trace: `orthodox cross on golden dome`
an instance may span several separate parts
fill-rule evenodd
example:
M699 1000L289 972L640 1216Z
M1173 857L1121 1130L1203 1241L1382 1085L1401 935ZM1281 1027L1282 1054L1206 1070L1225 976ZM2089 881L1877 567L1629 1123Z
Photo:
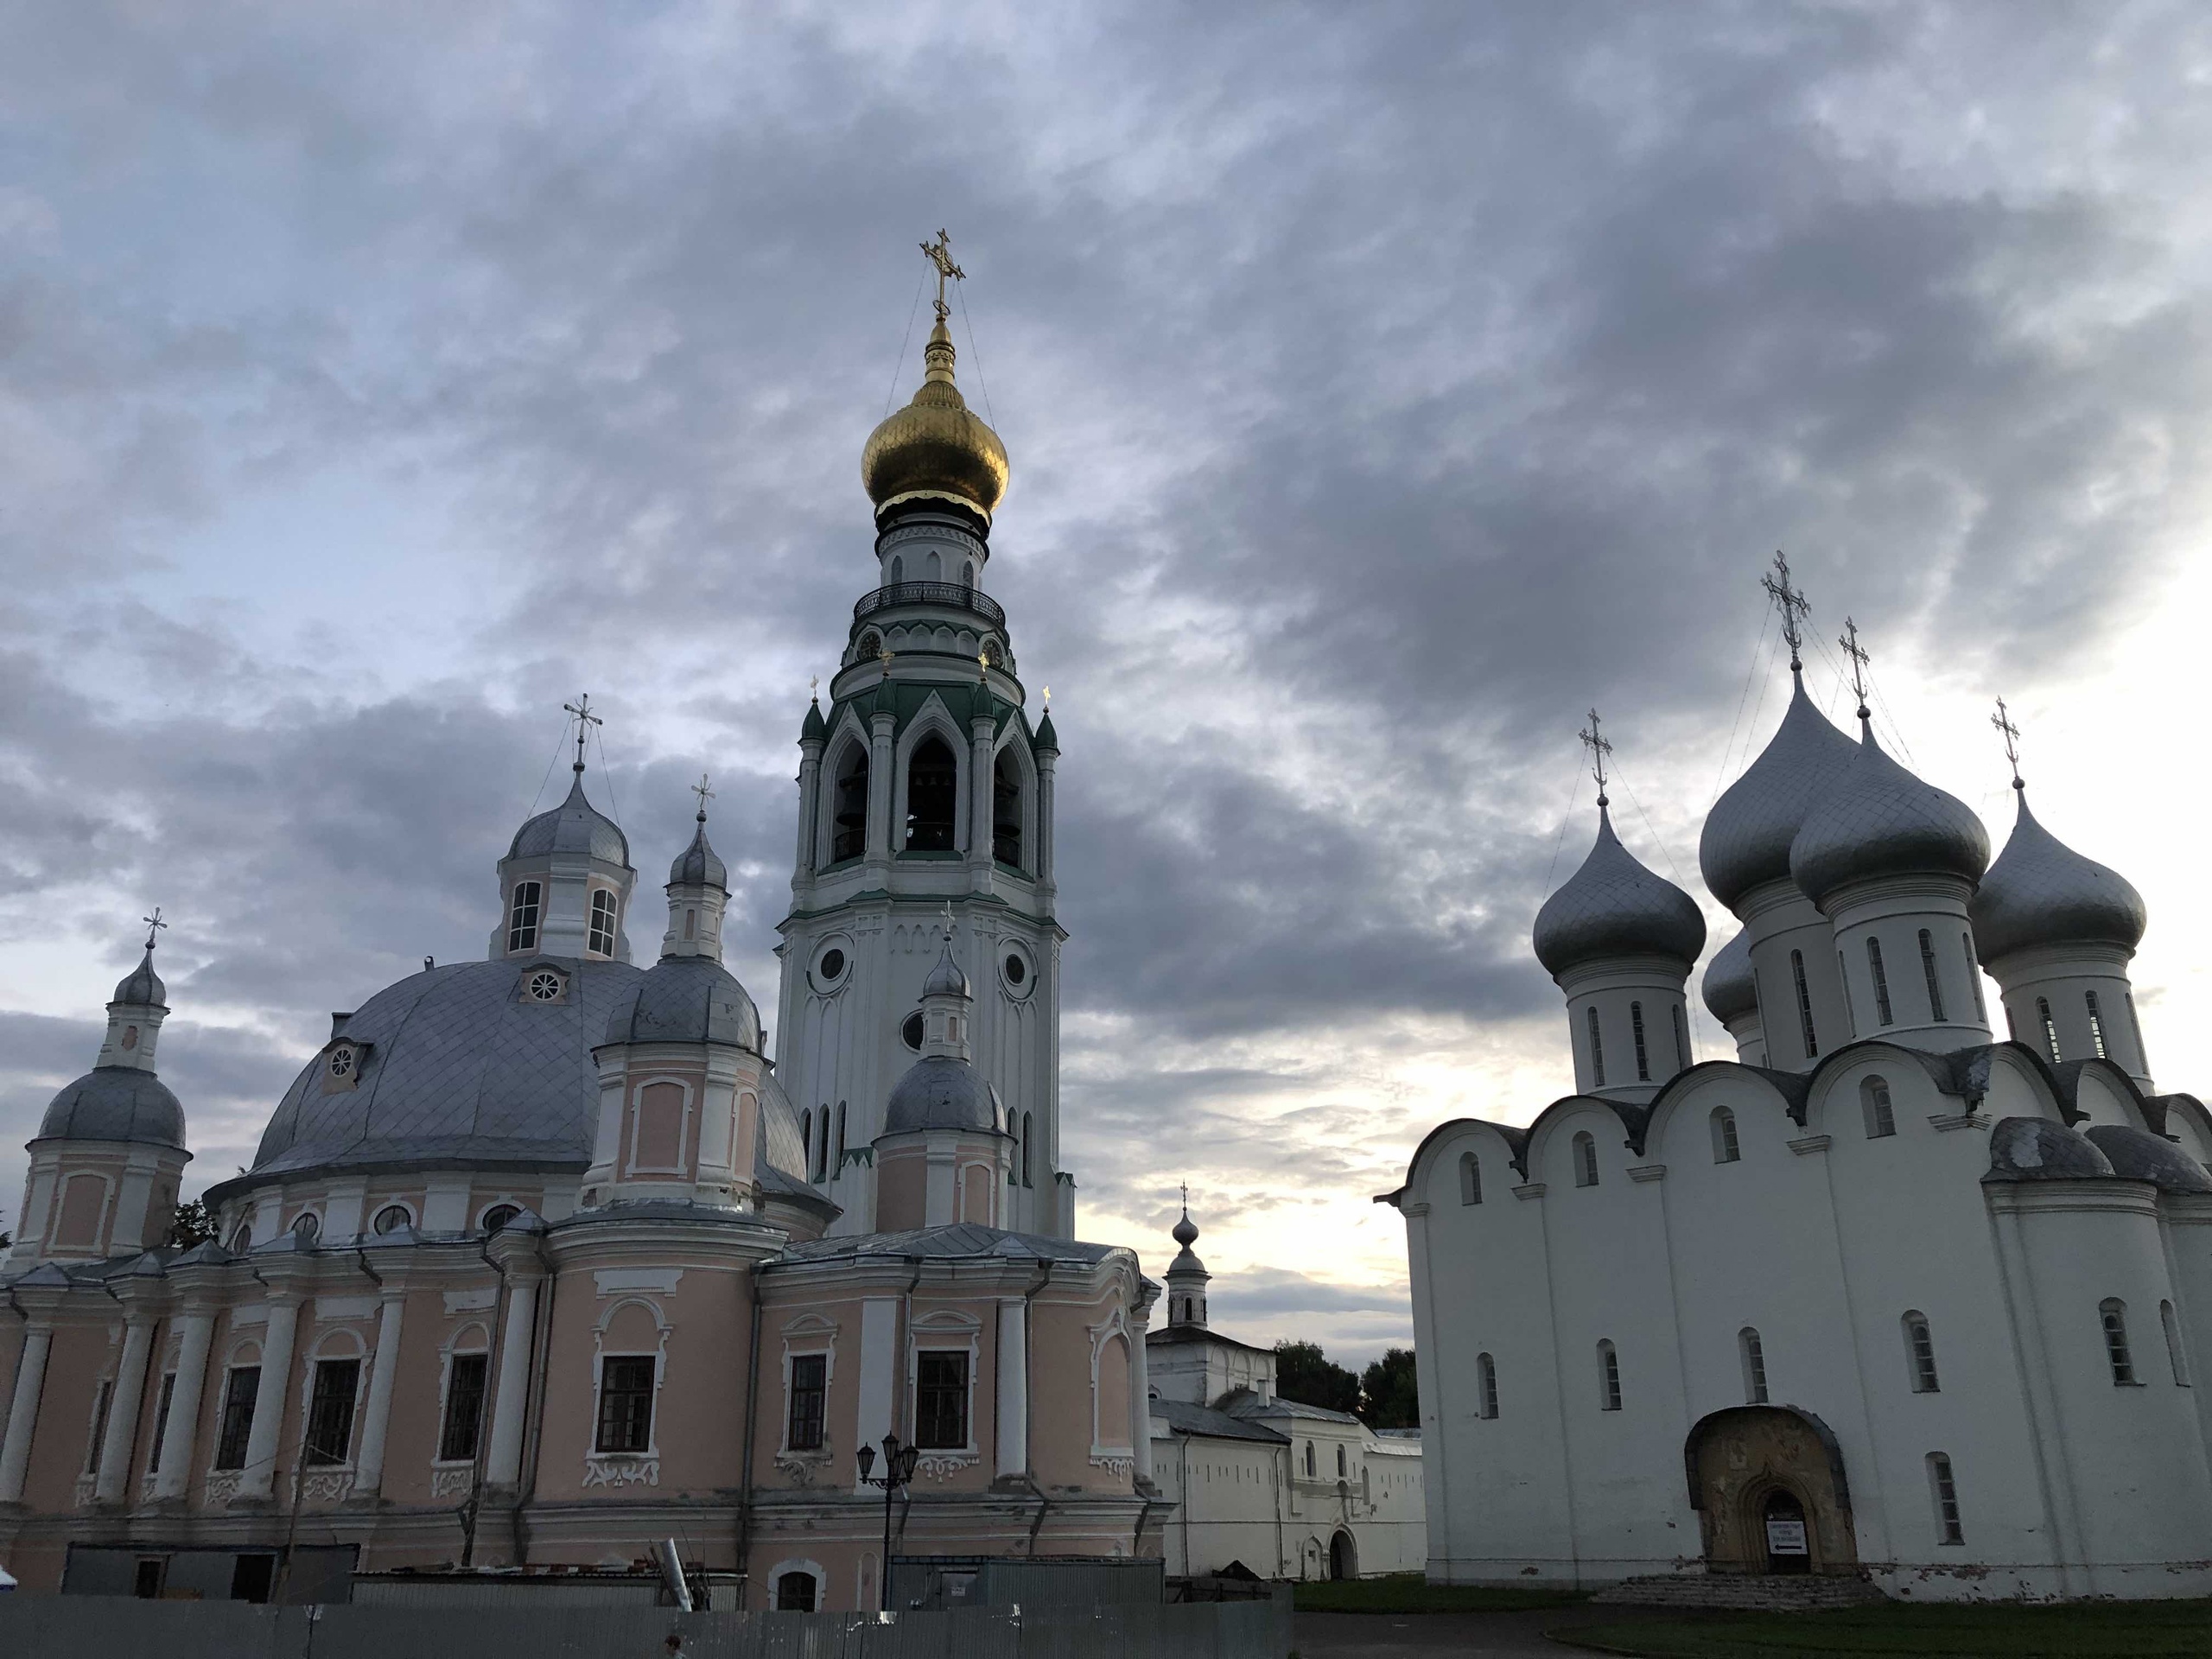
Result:
M1837 641L1851 661L1852 682L1857 702L1857 716L1863 723L1871 718L1866 701L1866 670L1871 656L1859 643L1854 620L1847 615L1846 630Z
M603 721L590 710L588 693L581 694L575 702L563 702L564 711L575 717L577 723L576 736L577 755L572 769L580 774L585 768L584 752L588 728L603 725Z
M1607 781L1606 759L1612 752L1612 745L1602 736L1599 715L1593 707L1588 713L1589 727L1577 734L1590 754L1592 772L1599 791L1598 803L1602 808L1610 805L1605 791Z
M949 252L949 238L945 230L941 228L934 243L925 241L920 244L921 250L935 267L937 274L936 314L940 322L949 317L945 285L948 279L957 281L964 280L964 271L952 261Z
M1783 554L1778 550L1773 559L1773 575L1762 576L1762 585L1782 615L1783 638L1791 648L1790 667L1793 672L1801 671L1802 622L1809 611L1809 604L1802 592L1793 588L1789 566Z
M2019 772L2018 741L2021 730L2011 721L2005 700L2000 696L1996 701L1996 713L1991 716L1991 723L2002 735L2006 756L2012 770L2012 786L2017 791L2024 791L2024 785Z
M171 925L162 919L162 907L157 906L151 915L141 918L149 928L144 948L149 951L156 947L158 931Z

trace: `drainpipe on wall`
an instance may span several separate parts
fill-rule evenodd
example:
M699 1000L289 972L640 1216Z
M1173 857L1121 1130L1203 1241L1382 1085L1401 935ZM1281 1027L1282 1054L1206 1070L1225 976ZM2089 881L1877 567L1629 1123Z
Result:
M1024 1555L1034 1556L1036 1541L1051 1507L1051 1498L1036 1478L1031 1449L1034 1440L1035 1397L1033 1370L1036 1347L1033 1300L1050 1281L1053 1264L1049 1258L1041 1263L1039 1275L1024 1294L1025 1478L1039 1503L1025 1542Z
M762 1317L761 1295L758 1276L758 1262L747 1270L752 1296L748 1363L743 1421L745 1424L736 1541L736 1566L739 1575L739 1611L746 1611L749 1599L749 1551L755 1443L757 1436L758 1378Z

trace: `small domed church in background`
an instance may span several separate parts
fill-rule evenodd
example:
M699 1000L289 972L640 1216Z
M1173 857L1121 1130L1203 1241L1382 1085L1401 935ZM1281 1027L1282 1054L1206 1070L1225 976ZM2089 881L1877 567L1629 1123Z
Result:
M2057 842L2029 811L2010 720L1998 705L2019 801L2011 840L1995 862L1976 814L1890 757L1872 736L1856 628L1847 630L1861 732L1854 743L1807 697L1798 658L1804 602L1777 556L1774 594L1791 649L1792 696L1776 736L1711 810L1700 847L1705 883L1742 926L1707 967L1703 995L1737 1055L1699 1063L1691 1046L1684 986L1707 938L1699 906L1630 855L1610 824L1602 734L1587 731L1599 785L1596 847L1535 917L1534 950L1564 995L1577 1090L1518 1125L1477 1117L1442 1123L1422 1142L1393 1202L1408 1226L1434 1580L1599 1585L1639 1577L1809 1573L1850 1589L1936 1599L2203 1596L2212 1579L2212 1121L2197 1098L2154 1087L2127 975L2147 912L2126 880ZM1984 977L1995 982L2007 1037L1994 1037ZM1629 1599L1690 1593L1662 1583L1618 1592Z
M187 1111L154 1071L168 994L147 956L118 989L95 1068L56 1096L35 1137L0 1325L0 1555L27 1589L341 1600L351 1573L461 1565L558 1572L625 1566L673 1537L722 1606L871 1610L886 1600L885 1527L894 1558L1159 1555L1163 1505L1150 1478L1145 1331L1157 1291L1128 1249L1078 1243L1058 1119L1059 950L1052 859L1053 725L1030 720L1001 607L986 591L991 520L1008 478L1004 448L958 391L943 283L959 272L938 239L938 295L922 387L866 444L879 580L855 605L842 664L801 728L795 866L783 940L778 1062L752 996L722 964L728 871L709 843L703 779L693 837L670 866L658 960L632 963L636 872L627 836L587 793L588 698L572 705L579 743L567 798L521 825L497 867L498 910L484 960L426 967L342 1014L273 1110L251 1168L207 1192L216 1236L183 1252L164 1247L187 1160Z

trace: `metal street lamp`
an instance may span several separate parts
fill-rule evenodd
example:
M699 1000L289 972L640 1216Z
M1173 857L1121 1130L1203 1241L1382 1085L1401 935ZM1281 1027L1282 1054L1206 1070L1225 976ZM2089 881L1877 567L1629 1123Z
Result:
M885 1494L884 1539L880 1568L880 1609L889 1611L889 1581L893 1499L896 1492L910 1484L918 1457L918 1446L902 1445L895 1433L888 1433L881 1442L885 1473L879 1478L872 1473L877 1458L876 1449L863 1443L856 1452L861 1484L881 1489Z

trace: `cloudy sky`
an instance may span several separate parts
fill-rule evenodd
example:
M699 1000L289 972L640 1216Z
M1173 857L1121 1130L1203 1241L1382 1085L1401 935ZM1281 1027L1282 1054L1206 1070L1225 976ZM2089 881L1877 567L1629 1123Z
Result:
M681 844L696 774L717 777L715 839L741 874L733 967L768 1002L787 879L798 720L873 571L860 442L918 377L917 240L944 226L966 270L961 375L1013 456L990 578L1060 729L1067 1132L1086 1234L1164 1254L1176 1182L1190 1179L1224 1321L1252 1338L1312 1334L1353 1357L1409 1334L1398 1217L1373 1205L1427 1128L1462 1112L1523 1121L1571 1080L1557 995L1527 951L1529 922L1592 834L1574 731L1594 702L1618 744L1624 838L1691 887L1702 813L1773 728L1785 688L1756 580L1774 548L1790 550L1825 642L1853 615L1873 650L1884 736L2005 832L2010 792L1986 712L2007 696L2044 822L2135 879L2153 907L2138 995L2161 1081L2201 1091L2212 903L2192 880L2206 569L2212 17L2190 4L1197 7L80 4L0 8L0 1197L12 1219L27 1138L51 1091L86 1066L145 909L166 906L164 1073L188 1105L199 1185L232 1173L327 1019L420 962L480 954L496 906L491 866L539 787L579 689L607 711L603 791L648 869ZM1830 643L1808 682L1839 716Z

